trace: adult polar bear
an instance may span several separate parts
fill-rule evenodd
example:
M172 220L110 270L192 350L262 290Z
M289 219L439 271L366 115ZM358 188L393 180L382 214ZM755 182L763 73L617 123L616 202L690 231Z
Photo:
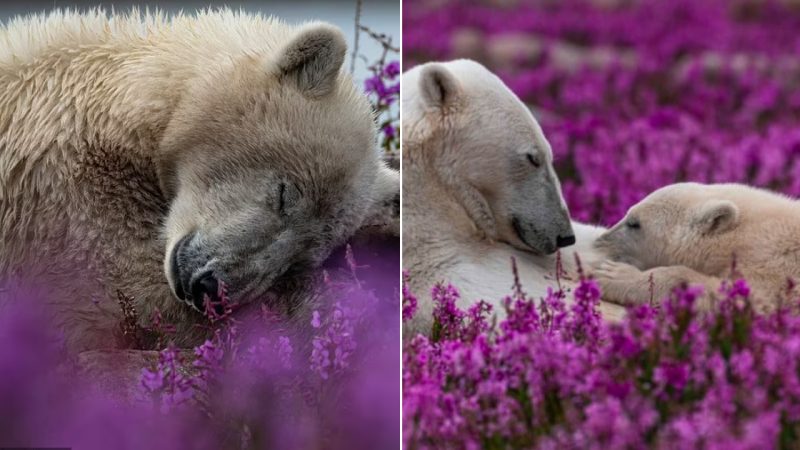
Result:
M469 303L481 299L492 302L502 316L500 299L510 293L513 282L510 259L516 257L523 288L533 297L545 296L547 288L555 284L556 259L553 254L559 248L577 244L564 253L563 261L568 272L574 272L574 254L578 253L587 264L595 263L596 256L590 245L603 229L571 222L552 163L552 151L540 127L524 104L493 74L480 64L469 60L419 65L405 73L402 80L403 144L403 263L409 274L410 287L421 299L418 311L410 327L412 332L430 330L433 306L429 292L434 283L444 281L453 283ZM605 316L620 317L622 309L615 305L602 303L601 310Z
M392 203L399 191L398 176L381 163L376 147L375 126L370 105L341 68L347 47L340 30L320 22L294 27L273 19L222 10L169 18L137 12L109 17L101 10L87 13L62 12L17 19L0 31L0 281L33 281L51 290L54 311L72 349L113 346L110 332L118 326L120 311L116 301L117 291L134 298L140 318L149 318L156 307L178 328L178 345L195 342L195 323L203 317L195 311L206 294L215 300L219 280L226 282L232 300L247 303L307 267L316 265L366 221L372 208Z

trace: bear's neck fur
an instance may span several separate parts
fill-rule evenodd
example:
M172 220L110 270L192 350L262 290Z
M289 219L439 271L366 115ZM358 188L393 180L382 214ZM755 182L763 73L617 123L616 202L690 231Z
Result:
M439 153L446 150L437 146L441 139L426 139L418 142L412 135L408 140L404 135L403 152L403 250L404 266L408 269L413 289L421 294L431 287L426 284L437 282L441 276L460 264L472 262L488 257L490 253L502 259L504 267L510 263L508 257L516 252L512 247L492 241L473 219L446 174L442 173L443 168L439 159Z

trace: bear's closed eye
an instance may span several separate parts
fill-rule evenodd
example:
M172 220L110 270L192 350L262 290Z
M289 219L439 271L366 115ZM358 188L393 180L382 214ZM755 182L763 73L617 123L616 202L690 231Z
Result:
M528 160L535 168L539 168L541 165L539 158L529 153L526 155Z
M282 182L279 187L279 201L278 210L279 212L283 212L286 203L285 198L286 184Z

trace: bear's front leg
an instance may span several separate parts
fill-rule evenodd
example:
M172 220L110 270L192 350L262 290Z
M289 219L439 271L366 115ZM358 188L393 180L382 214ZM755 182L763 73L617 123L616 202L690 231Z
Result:
M644 271L628 264L612 261L604 261L599 265L594 274L602 290L604 300L623 304L651 302L659 303L668 297L674 288L682 284L699 285L704 286L704 295L698 299L697 306L698 310L709 310L711 294L719 287L721 280L715 277L706 275L684 266L672 266L658 267Z
M653 300L660 302L667 298L675 288L683 284L692 285L699 285L704 288L704 292L697 300L695 304L697 309L702 311L706 311L712 308L713 293L715 293L721 284L721 279L716 277L703 274L685 266L667 266L654 268L644 272L648 278L652 277L653 291Z
M650 283L647 275L636 267L628 264L609 260L604 260L594 270L592 274L599 285L601 289L603 300L621 304L637 304L649 301L650 297Z

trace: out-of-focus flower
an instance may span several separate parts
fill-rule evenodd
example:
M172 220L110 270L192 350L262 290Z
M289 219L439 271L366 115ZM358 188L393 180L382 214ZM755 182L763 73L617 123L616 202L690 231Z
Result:
M160 352L157 366L153 369L143 369L141 383L143 387L153 398L163 412L168 411L186 404L193 396L192 382L185 369L186 364L178 349L171 344ZM198 352L208 354L207 348L204 344Z
M403 274L402 295L402 319L405 320L411 319L415 313L417 309L418 300L411 292L407 282L408 274L405 270Z
M388 63L384 68L383 72L386 77L391 80L395 79L400 73L400 65L399 61L395 60Z

